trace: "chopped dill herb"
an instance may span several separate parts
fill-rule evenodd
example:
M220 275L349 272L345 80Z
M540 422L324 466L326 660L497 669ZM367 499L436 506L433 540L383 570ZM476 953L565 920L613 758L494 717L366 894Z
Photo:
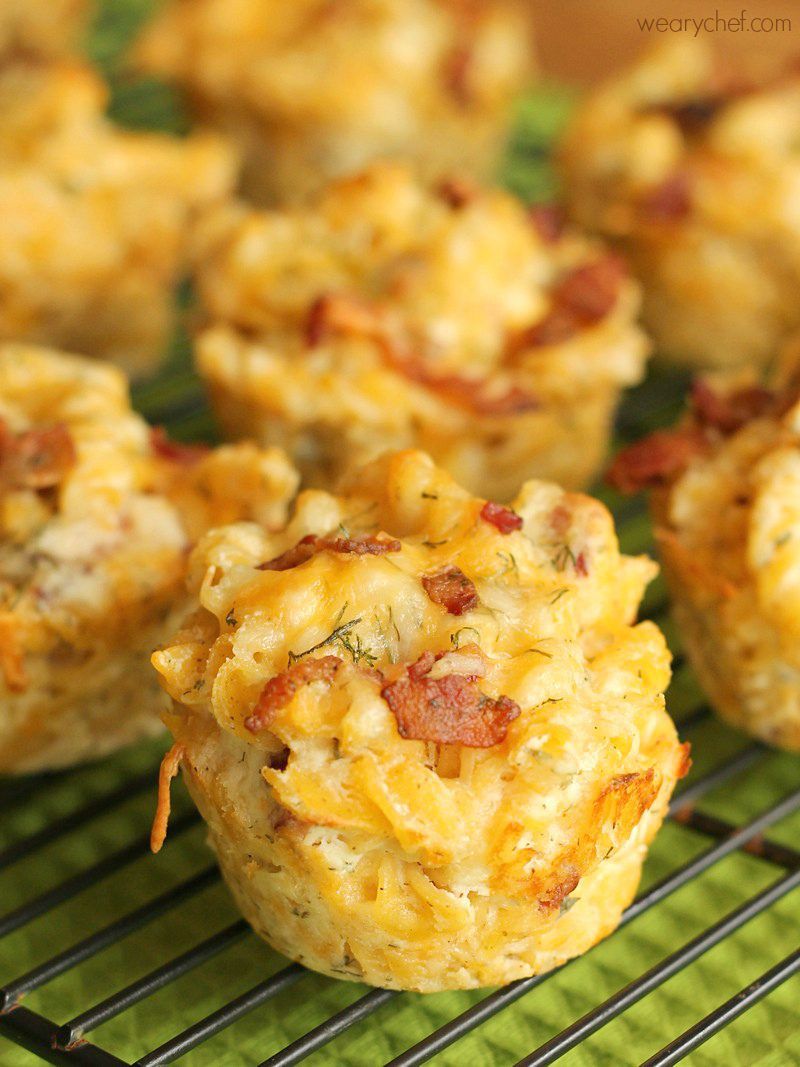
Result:
M234 609L231 609L226 616L225 623L230 627L235 627L237 624L237 620L234 613Z
M421 492L421 499L439 500L439 496L436 494L425 492Z
M498 573L498 577L504 575L510 572L518 572L518 566L514 554L499 551L495 554L502 560L505 565L504 569Z
M550 605L553 605L559 600L567 593L569 592L569 587L562 587L556 591L549 601Z
M549 659L552 659L552 654L545 651L537 647L532 647L526 650L526 653L537 654Z
M552 559L551 562L554 568L559 571L565 570L568 563L572 564L573 570L577 567L575 555L569 545L564 544Z
M299 653L289 651L289 666L308 655L322 648L333 645L337 645L350 654L355 664L365 662L371 667L376 661L377 657L370 649L362 644L361 636L351 634L355 626L362 622L362 617L358 617L341 625L337 625L327 637L313 646ZM337 623L344 611L344 607L338 616Z
M457 631L450 635L450 641L454 649L458 650L464 641L461 635L467 633L473 634L473 638L469 643L480 644L480 634L478 630L473 627L462 627Z
M779 548L783 546L787 543L792 539L792 532L793 531L789 530L776 539L775 544L775 548Z
M439 541L423 541L422 543L424 547L434 548L439 547L447 543L447 539Z

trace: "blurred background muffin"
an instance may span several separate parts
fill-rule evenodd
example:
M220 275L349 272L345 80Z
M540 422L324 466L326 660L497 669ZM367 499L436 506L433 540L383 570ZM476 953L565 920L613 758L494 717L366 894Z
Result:
M559 153L566 198L573 217L585 227L615 240L628 257L644 291L644 320L661 354L681 362L717 367L763 366L800 322L800 159L796 153L800 130L800 73L797 68L774 65L767 76L751 76L741 64L726 62L705 40L678 33L587 98L568 128Z
M226 435L251 437L287 448L309 484L328 485L353 463L361 463L389 448L422 447L471 491L508 500L527 477L546 477L572 488L586 485L604 459L611 422L621 389L642 378L649 344L635 323L640 293L620 262L600 244L562 227L556 209L528 209L506 192L477 188L460 179L428 186L399 164L379 164L359 175L333 184L313 205L269 212L226 208L207 220L196 241L196 280L206 326L196 341L197 364Z
M420 452L390 454L354 474L338 496L314 490L301 493L288 526L271 534L250 523L211 531L194 553L190 573L201 608L153 659L175 703L167 721L177 741L165 761L153 845L163 842L168 778L181 765L232 893L254 929L280 952L326 974L379 986L427 992L499 984L551 969L611 932L634 893L648 845L660 825L673 787L689 762L663 704L670 673L666 641L652 622L634 623L642 592L656 570L650 559L620 555L611 517L601 503L542 482L527 483L510 508L470 496Z
M12 56L41 57L58 57L67 55L81 42L95 5L91 0L0 0L0 61Z
M152 430L130 408L126 383L121 373L109 365L28 346L0 344L0 774L31 773L98 757L160 729L161 693L148 659L152 649L173 630L188 608L185 581L188 551L209 526L251 517L272 527L280 524L297 485L297 477L284 455L246 444L214 450L181 446Z
M236 165L234 154L217 134L197 133L183 140L163 134L124 131L104 117L108 91L99 76L79 61L4 60L0 64L0 339L48 344L112 360L136 376L153 369L162 357L173 321L174 287L184 264L188 230L196 213L227 195L235 183Z
M673 431L658 431L623 452L611 467L611 480L627 491L650 486L657 539L683 645L712 704L725 720L770 744L800 752L800 351L796 344L789 349L771 390L755 384L752 375L723 381L697 380L687 415Z
M140 40L134 56L138 67L181 85L197 118L213 124L237 141L245 158L244 191L261 203L296 200L319 191L328 179L358 170L376 158L400 158L414 162L425 177L434 178L447 171L484 178L494 175L509 130L513 102L534 72L530 8L525 0L291 0L170 0Z

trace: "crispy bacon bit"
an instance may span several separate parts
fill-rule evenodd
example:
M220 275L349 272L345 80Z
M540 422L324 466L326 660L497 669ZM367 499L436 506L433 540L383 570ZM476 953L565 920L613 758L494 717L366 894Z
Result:
M381 333L380 324L376 311L366 303L351 295L327 293L317 298L312 305L307 319L305 336L307 345L313 348L337 334L344 335L373 337Z
M596 325L612 310L617 301L626 272L623 262L619 257L609 254L591 263L575 269L560 279L551 291L551 309L543 319L512 337L507 341L507 356L512 359L529 348L557 344L569 340L583 329Z
M258 569L263 570L283 571L291 569L305 562L317 553L320 539L317 535L311 534L305 536L294 546L270 560L259 565Z
M474 584L457 566L451 566L435 574L423 576L421 581L426 593L432 602L444 607L449 614L459 616L476 607L478 603L478 595Z
M770 391L758 386L747 387L727 393L718 393L703 379L698 379L693 382L691 393L691 403L693 414L701 426L715 429L726 435L734 433L748 422L763 415L775 407L776 396Z
M557 242L562 235L565 227L565 217L563 209L558 205L550 203L548 204L534 204L528 209L529 217L539 235L546 243L551 244Z
M573 270L558 282L553 294L555 304L568 311L580 326L594 325L609 313L617 301L620 288L626 274L624 263L619 257L609 254L591 263Z
M558 504L552 511L550 515L550 524L554 532L562 538L570 528L572 521L572 513L568 507L563 504Z
M645 219L657 223L678 221L690 215L692 204L692 193L690 176L684 171L678 171L651 189L644 195L639 204L639 211Z
M539 399L530 391L512 383L501 392L493 392L491 380L486 378L470 378L457 375L438 375L432 372L420 358L404 357L397 354L389 344L385 349L393 368L408 378L440 394L450 401L479 415L491 417L500 417L537 409L540 405Z
M14 488L45 490L57 486L75 463L77 456L72 437L66 425L58 424L42 429L31 430L16 434L12 433L5 422L0 419L0 480Z
M153 451L159 458L185 466L193 466L210 453L210 447L203 444L185 444L172 440L163 427L158 426L152 428L150 432L150 444Z
M673 120L687 137L695 137L704 133L708 126L727 102L723 96L690 99L684 101L663 103L651 108L653 112L664 114Z
M150 844L152 853L158 853L161 849L166 838L171 805L170 792L171 781L178 773L181 761L185 755L185 749L183 743L177 742L166 753L161 762L158 781L157 805L151 829Z
M323 539L321 543L321 549L344 554L367 555L381 555L400 551L402 546L400 540L381 538L375 535L361 535L354 538L347 538Z
M288 570L300 565L321 551L330 551L343 554L366 555L381 555L400 551L402 546L399 540L379 537L375 535L362 535L352 538L323 538L313 534L305 536L294 546L273 559L259 565L257 569L280 571Z
M672 431L658 431L622 450L616 457L607 474L607 483L624 493L633 493L645 488L668 484L683 472L694 457L707 451L708 443L702 432L695 428L689 427Z
M461 43L452 48L444 61L444 82L457 104L462 108L466 108L471 104L473 97L471 78L474 57L472 47L466 43Z
M245 728L254 734L269 726L277 712L288 705L301 688L315 681L322 681L329 685L343 662L338 656L327 655L322 657L305 659L295 663L284 671L269 680L265 685L251 713L244 721Z
M437 657L431 652L425 652L415 664L410 665L405 676L385 686L381 694L394 714L401 738L446 744L456 744L474 748L487 748L505 741L508 725L522 713L519 705L508 697L490 698L479 689L474 679L456 673L432 679L428 675Z
M436 190L438 195L454 210L461 210L475 200L479 190L474 184L466 179L457 177L450 177L440 182Z
M588 563L585 552L581 551L575 556L574 567L576 574L583 577L588 576L589 572Z
M511 509L488 500L481 509L480 516L483 520L492 525L502 534L508 534L523 527L523 519Z

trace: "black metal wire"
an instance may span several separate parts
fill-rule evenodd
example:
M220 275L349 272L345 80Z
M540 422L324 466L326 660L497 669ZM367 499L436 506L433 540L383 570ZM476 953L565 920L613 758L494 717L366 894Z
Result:
M110 875L117 872L120 868L135 861L148 853L150 848L150 835L147 833L121 849L108 855L90 867L79 872L37 897L0 917L0 938L8 935ZM172 821L170 833L173 838L198 823L200 817L196 811L189 811Z
M54 1039L55 1045L62 1048L69 1048L91 1030L114 1017L211 959L241 938L251 927L243 920L238 920L186 952L108 997L74 1018L58 1030Z
M705 1042L789 979L800 973L800 947L781 961L663 1048L644 1063L641 1067L671 1067Z
M630 922L703 873L726 856L741 848L769 827L800 808L800 790L741 828L730 827L728 835L642 894L623 914L618 928L623 928ZM555 970L532 978L519 980L490 995L392 1060L387 1067L417 1067L443 1050L538 986L569 966L569 962ZM718 784L719 770L708 775L701 782ZM700 781L683 792L692 794L692 803L700 785ZM684 816L686 823L691 821L691 812ZM742 754L733 764L742 764Z
M135 1067L159 1067L170 1062L194 1048L207 1038L220 1032L263 1003L287 989L308 972L297 964L291 964L230 1002L136 1061Z
M622 916L623 927L735 851L743 849L791 873L711 927L522 1061L534 1065L548 1064L674 974L800 884L800 852L762 837L768 828L800 808L800 790L794 792L744 826L737 827L694 807L699 799L765 759L766 749L751 743L674 797L669 811L673 819L691 831L717 841L640 896ZM61 1026L18 1004L18 997L69 970L217 880L217 869L210 866L6 985L0 992L5 1009L0 1015L0 1032L31 1049L48 1062L78 1064L82 1067L131 1067L123 1060L84 1040L84 1034L143 1000L229 946L250 928L240 919ZM134 1067L155 1067L172 1062L294 984L307 972L293 963L141 1057ZM393 1060L393 1067L421 1064L558 973L562 969L516 983L491 994ZM0 934L13 931L145 853L148 839L142 837L0 918ZM400 995L392 991L373 989L264 1061L259 1067L291 1067ZM673 1063L797 971L794 954L732 1000L665 1047L663 1064ZM120 787L10 847L2 854L23 857L85 824L131 793ZM171 833L185 831L197 822L197 815L190 811L174 821ZM683 720L682 730L702 720L708 710L699 708Z

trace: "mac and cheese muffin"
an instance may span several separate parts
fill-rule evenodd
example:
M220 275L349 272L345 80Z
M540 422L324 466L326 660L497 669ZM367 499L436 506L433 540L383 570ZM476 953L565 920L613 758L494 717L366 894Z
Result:
M498 163L508 130L512 102L531 76L533 43L526 0L283 0L171 0L139 43L135 57L140 67L182 85L198 118L221 129L239 144L245 159L245 193L263 203L294 201L318 192L327 179L356 171L377 158L409 158L430 178L458 167L458 173L488 178Z
M153 368L162 356L173 320L173 287L184 265L188 230L196 214L227 194L236 180L233 154L215 135L197 134L183 141L166 135L121 131L103 116L107 89L92 71L77 63L20 61L0 65L0 214L4 231L0 247L0 340L35 342L109 358L137 376Z
M800 751L800 479L800 378L771 391L749 383L696 382L689 414L674 431L660 431L620 454L611 471L612 480L623 490L653 487L652 500L665 575L672 593L673 609L685 649L712 704L725 720L772 745Z
M640 293L618 260L599 245L561 228L556 212L545 207L529 211L508 194L450 181L433 187L420 183L404 166L382 164L332 185L314 206L269 212L222 209L198 239L196 278L208 325L196 344L198 368L207 381L221 425L228 436L248 435L287 447L310 485L329 485L349 464L365 462L388 448L422 447L472 492L508 500L527 477L547 477L571 488L586 485L604 460L612 416L622 387L640 380L649 346L635 323Z
M589 229L616 240L629 257L644 287L644 320L661 352L672 359L712 367L765 366L782 341L800 325L800 306L795 298L800 281L800 158L795 150L800 133L800 72L795 68L765 81L746 81L740 72L730 75L706 43L681 36L644 57L633 69L590 96L577 115L560 149L566 195L574 218Z
M57 57L67 55L74 49L84 32L93 6L90 0L0 0L0 60L12 56L34 56Z
M0 345L0 774L41 771L100 756L160 728L161 693L148 659L151 652L175 627L189 607L185 586L188 553L193 543L213 525L252 517L270 527L280 525L298 479L283 455L244 444L212 450L176 445L131 411L124 376L110 366L33 347Z
M662 635L651 622L633 623L643 589L656 569L649 559L620 556L611 517L602 504L543 482L528 482L510 508L470 496L421 452L389 454L353 475L338 497L316 489L301 493L287 528L272 534L251 523L211 532L196 549L191 567L201 608L153 660L175 702L168 722L177 742L163 763L153 847L164 841L169 779L179 765L209 829L225 878L248 921L276 949L318 971L379 986L426 991L503 983L552 968L610 933L634 893L648 843L662 821L670 794L688 760L663 705L670 658Z

